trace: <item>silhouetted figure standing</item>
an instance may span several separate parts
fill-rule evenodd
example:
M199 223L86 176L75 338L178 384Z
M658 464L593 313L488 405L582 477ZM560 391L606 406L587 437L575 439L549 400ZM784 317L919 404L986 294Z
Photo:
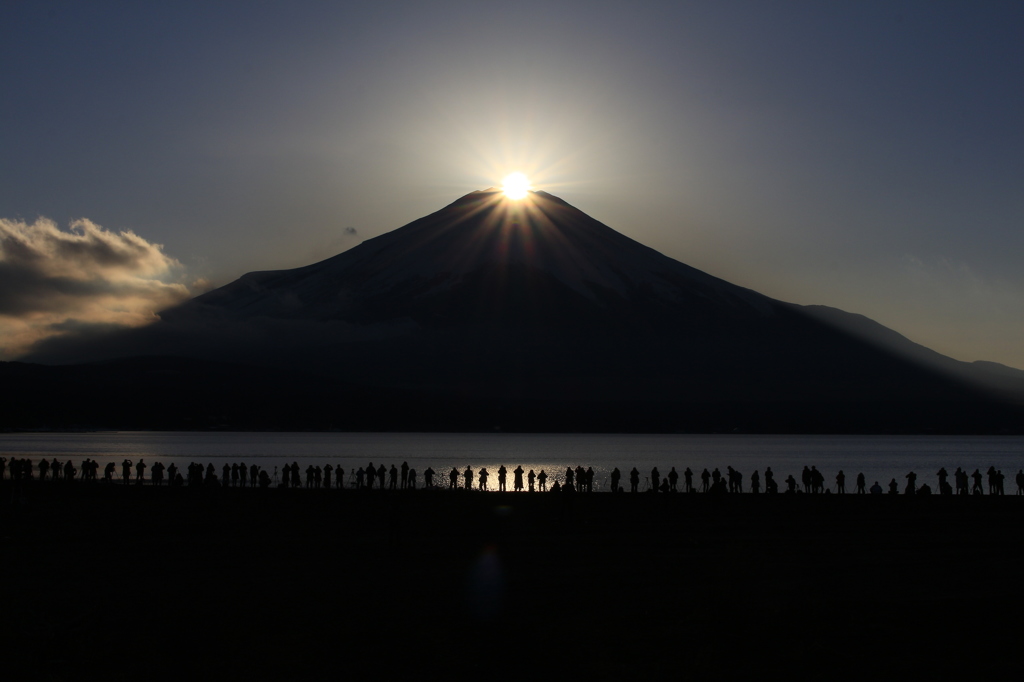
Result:
M39 467L40 477L40 481L45 481L50 467L48 460L44 458L40 462Z
M364 469L361 467L357 469L355 476L356 478L356 490L362 490L364 486L364 480L366 475Z
M408 472L408 490L416 490L416 477L417 475L415 469L410 468Z
M164 466L161 462L157 461L152 467L152 481L153 485L158 486L162 485L163 479Z
M811 493L812 476L809 467L805 465L803 468L801 475L801 481L803 485L805 493Z
M453 467L449 475L450 483L450 489L455 490L458 484L459 473L457 469Z
M339 466L335 468L336 484L337 489L344 489L344 478L345 470L343 466Z
M433 488L434 486L433 478L435 474L434 470L429 466L424 472L424 487L428 489Z
M916 488L916 481L917 475L913 472L909 472L906 476L907 481L907 485L905 489L905 494L910 495L915 494Z
M167 468L168 480L169 485L174 485L176 477L178 473L178 469L176 465L172 462Z
M478 486L480 491L487 491L488 487L488 480L489 474L485 468L481 468L478 478Z
M684 472L684 489L686 493L690 493L694 492L693 481L693 473L691 469L687 467Z
M369 491L373 489L376 476L376 469L371 461L365 469L364 473L366 480L366 486Z
M464 490L472 490L473 474L472 470L468 465L463 475L464 477Z
M824 492L824 476L817 470L815 465L811 465L811 493L820 493Z
M976 469L971 476L974 482L972 489L972 494L977 495L983 494L982 481L983 477L979 469Z
M249 466L250 483L250 487L255 487L259 481L257 481L259 474L260 470L258 466L254 464Z
M144 473L147 466L141 458L135 466L136 472L136 480L137 484L141 485L144 480Z
M524 471L521 466L522 465L517 465L516 469L513 471L514 477L514 491L519 492L524 489L523 478Z
M845 494L845 474L841 469L836 476L836 490L837 494Z
M898 484L894 477L889 484L889 489L888 493L891 495L898 495Z
M630 473L630 478L631 492L634 493L638 492L639 478L639 472L634 466Z
M539 491L543 492L547 491L546 481L548 477L544 470L542 469L537 476Z
M752 494L760 494L760 477L758 471L754 470L751 475L751 488Z
M865 477L863 473L858 473L856 481L856 494L865 494Z
M765 482L765 490L766 494L777 494L778 490L778 486L774 479L774 474L769 466L767 467L764 474Z
M409 465L404 460L401 466L401 489L405 489L408 487L409 471Z
M619 469L616 466L611 473L611 488L612 492L618 492L619 488L619 483L621 476Z
M535 482L536 476L532 468L527 475L528 487L528 492L535 492Z
M296 461L291 466L291 481L292 487L297 488L301 487L300 472L300 468Z
M314 469L312 465L309 465L305 471L306 477L306 488L309 489L313 487L314 481Z
M584 475L586 480L586 492L591 493L593 488L593 484L594 472L592 467L588 467Z
M939 483L939 490L940 494L942 494L947 485L948 473L944 467L941 467L937 474L938 479Z
M507 492L506 482L507 480L507 470L505 466L501 465L498 470L498 487L499 492Z
M968 482L969 478L966 472L960 467L958 467L954 473L954 478L956 489L956 495L965 495L969 494L969 484Z
M653 492L658 492L660 483L660 474L656 466L652 470L650 475L651 479L651 488Z
M560 487L565 488L573 488L574 484L574 473L571 467L567 467L565 474L565 483Z
M124 483L126 484L130 482L131 475L132 463L129 459L125 459L122 463L122 478Z
M669 492L678 492L677 485L679 476L675 469L674 465L670 470L670 471L667 475L667 479L669 483Z
M390 490L397 490L399 473L398 469L393 463L390 470L389 487Z
M989 487L989 495L997 495L997 480L996 471L994 466L990 466L987 472L988 483Z
M1020 469L1015 477L1015 481L1017 486L1016 495L1024 495L1024 469Z

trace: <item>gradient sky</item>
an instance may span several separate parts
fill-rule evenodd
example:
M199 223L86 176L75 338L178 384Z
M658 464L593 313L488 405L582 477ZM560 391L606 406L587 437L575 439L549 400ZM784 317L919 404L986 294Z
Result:
M516 170L606 224L689 265L784 301L830 305L869 316L920 343L962 360L993 360L1024 369L1024 2L444 2L293 2L52 3L35 0L0 4L0 237L39 245L20 257L9 247L0 256L0 288L23 293L0 298L0 354L11 356L15 337L83 322L140 319L149 290L155 307L184 287L195 294L252 270L289 268L317 261L425 215ZM74 287L52 273L73 262L81 276Z

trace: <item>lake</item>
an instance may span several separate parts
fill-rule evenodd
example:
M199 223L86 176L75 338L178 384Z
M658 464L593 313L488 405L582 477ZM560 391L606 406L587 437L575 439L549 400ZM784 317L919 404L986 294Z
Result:
M372 461L376 466L407 463L418 472L432 466L446 485L450 468L489 468L492 487L496 487L496 468L501 465L546 471L561 480L566 467L593 467L595 490L607 490L609 473L617 466L623 473L623 486L633 465L641 471L641 483L655 465L664 476L674 466L681 474L686 467L693 469L698 485L701 469L731 466L744 474L744 489L749 489L750 472L771 467L779 484L791 473L799 480L802 467L814 465L825 475L827 485L833 486L836 472L845 471L847 492L853 490L857 473L864 472L869 488L876 479L884 486L893 477L903 486L907 471L918 473L918 485L927 483L937 492L936 472L943 466L951 473L959 466L970 472L992 466L1006 474L1006 493L1015 493L1014 475L1024 466L1024 436L891 436L713 435L354 433L152 432L98 432L94 433L28 433L0 434L0 456L37 459L81 460L90 457L102 464L123 459L174 462L183 470L190 462L213 463L219 472L224 463L241 462L256 464L272 474L285 463L343 466L349 472Z

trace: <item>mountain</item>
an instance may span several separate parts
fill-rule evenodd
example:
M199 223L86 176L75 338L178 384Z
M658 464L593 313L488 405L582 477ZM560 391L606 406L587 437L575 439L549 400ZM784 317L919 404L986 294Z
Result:
M805 431L920 430L1013 431L1022 428L1018 408L1024 395L1024 373L957 362L920 346L866 318L830 308L787 304L715 278L637 243L550 194L535 191L519 203L492 189L468 194L439 211L319 263L291 270L252 273L163 313L154 325L92 340L55 340L40 347L29 361L44 363L104 362L106 373L131 372L125 358L145 356L158 365L166 358L251 368L227 373L272 373L275 388L253 389L244 400L283 409L323 415L329 425L344 428L458 428Z

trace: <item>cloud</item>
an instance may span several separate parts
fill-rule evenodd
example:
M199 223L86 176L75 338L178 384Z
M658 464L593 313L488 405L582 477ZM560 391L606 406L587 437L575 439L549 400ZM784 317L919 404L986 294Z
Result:
M181 281L185 273L181 263L163 253L162 245L151 243L131 231L111 232L85 218L71 222L67 231L61 229L52 221L42 218L30 223L0 218L0 359L15 359L41 340L57 336L81 334L84 329L100 330L139 326L156 320L156 312L181 302L190 296L190 289Z

